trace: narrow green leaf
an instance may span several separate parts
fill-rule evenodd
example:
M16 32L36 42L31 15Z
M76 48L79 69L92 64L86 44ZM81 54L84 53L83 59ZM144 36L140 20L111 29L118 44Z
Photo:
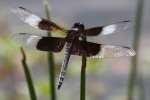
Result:
M146 100L145 93L145 89L144 84L143 75L141 74L137 76L140 76L138 77L138 81L136 82L138 82L139 92L139 100Z
M86 63L87 61L86 56L82 56L82 63L81 70L81 74L80 78L81 76L80 81L80 100L86 100ZM83 39L81 40L86 42L86 36L85 34L82 38Z
M137 65L138 67L137 63L138 61L139 47L141 32L142 20L143 14L144 0L138 0L137 9L135 19L134 34L134 39L133 46L137 54L132 58L132 62L130 71L129 76L128 91L128 95L127 100L134 100L134 89L136 81L138 75L136 74L138 74L138 70Z
M51 91L50 94L51 96L51 100L56 100L56 91L55 86L56 88L55 83L55 72L54 59L53 55L50 51L48 54L48 63L49 67L48 65L49 71L48 69L49 74L49 78L50 90ZM45 11L46 18L50 20L50 14L48 0L43 0L43 3ZM51 36L51 33L49 32L47 32L48 36Z
M26 55L23 48L21 48L21 52L23 57L22 60L22 64L24 71L26 79L27 85L28 83L28 88L31 100L37 100L36 94L35 91L33 83L29 69L29 68L26 61Z

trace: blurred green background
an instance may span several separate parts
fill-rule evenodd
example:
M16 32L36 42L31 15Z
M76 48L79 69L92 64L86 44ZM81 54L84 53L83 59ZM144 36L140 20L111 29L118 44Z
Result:
M12 40L11 35L15 33L25 32L28 33L47 34L43 31L37 30L25 24L21 21L14 15L9 11L12 9L21 6L30 9L37 14L44 17L44 12L42 4L42 0L0 0L0 100L30 100L28 93L27 87L23 70L21 63L21 54L19 49L19 45ZM71 0L52 0L49 2L51 13L51 18L53 21L66 28L70 28L75 22L79 22L84 23L86 28L94 26L98 26L107 24L122 20L134 20L135 13L137 1L135 0ZM123 58L102 59L88 59L87 66L87 100L125 100L127 93L128 75L130 67L130 57L121 57ZM30 68L35 85L36 90L39 100L48 100L49 96L48 82L47 53L28 49L25 49L27 56L27 61ZM149 11L150 7L150 1L146 0L144 10L144 16L140 45L140 52L138 62L139 70L143 76L145 91L146 99L149 100L150 98L149 91L150 93L150 76L149 72L150 68L150 51L149 53L150 48L149 44L150 44L150 27L150 15ZM58 100L79 100L80 84L80 80L81 58L77 56L72 56L69 63L69 67L66 76L65 81L61 90L60 91L56 91ZM101 43L114 44L119 45L132 46L133 40L133 23L131 23L128 30L123 32L101 37L100 36L96 37L88 38L90 41ZM55 59L57 78L58 76L63 58L63 50L61 53L55 54ZM53 34L53 36L61 36L61 34Z

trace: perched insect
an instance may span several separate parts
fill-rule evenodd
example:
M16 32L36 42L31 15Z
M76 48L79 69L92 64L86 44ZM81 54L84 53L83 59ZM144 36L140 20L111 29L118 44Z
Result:
M26 46L37 49L42 51L59 52L65 47L64 55L64 59L62 65L57 88L60 89L61 86L63 82L65 74L68 64L70 56L73 55L83 56L90 57L95 57L97 56L98 58L111 57L131 56L133 56L135 55L135 51L129 47L121 46L110 45L104 44L100 44L89 42L83 41L79 39L83 36L95 36L100 34L101 35L106 35L114 33L119 30L119 31L124 28L124 26L129 23L128 19L127 21L120 21L116 23L109 25L102 26L85 29L83 24L77 23L76 22L70 30L68 30L63 28L51 21L46 19L41 18L25 8L21 7L17 7L19 8L13 10L14 13L18 15L21 20L26 23L35 28L52 32L59 32L66 33L66 37L65 38L53 37L44 36L25 33L23 33L15 34L15 38Z

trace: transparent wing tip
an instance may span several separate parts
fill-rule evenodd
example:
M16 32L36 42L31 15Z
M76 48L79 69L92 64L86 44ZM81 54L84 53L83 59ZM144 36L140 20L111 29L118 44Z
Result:
M19 7L15 9L12 9L11 12L15 14L24 22L36 28L38 28L38 25L39 23L42 19L38 16L34 14L30 11L27 9L23 7Z
M26 43L27 39L31 36L29 34L25 33L17 33L15 34L14 34L11 36L13 40L20 44L22 44Z
M102 49L99 54L96 55L90 58L105 58L120 57L131 56L135 56L136 54L136 53L132 48L128 47L124 47L109 45L103 45Z
M16 13L21 10L25 10L27 9L21 6L18 7L11 10L13 13Z
M16 33L18 34L13 34L12 37L16 42L26 47L30 48L34 49L32 48L36 49L37 44L42 37L37 35L33 35L26 33Z
M119 21L118 23L126 22L124 23L128 22L131 22L131 20L123 20L125 21Z
M28 10L22 7L17 7L19 8L12 9L11 12L17 15L20 19L24 21L27 17L31 15L31 12L27 11Z
M133 49L129 49L128 52L129 56L135 56L136 54L136 53Z
M17 7L20 9L26 10L27 9L21 6Z

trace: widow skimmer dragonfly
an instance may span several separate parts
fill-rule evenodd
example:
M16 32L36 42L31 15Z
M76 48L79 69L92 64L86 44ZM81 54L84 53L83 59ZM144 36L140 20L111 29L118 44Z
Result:
M55 37L51 37L39 35L31 34L27 33L23 33L15 34L15 39L20 42L24 45L29 47L37 49L37 50L55 52L59 52L65 47L64 55L64 59L62 65L60 74L59 78L58 87L57 87L59 90L63 82L65 74L68 64L70 56L73 55L83 56L90 57L95 57L95 56L99 58L110 57L132 56L136 55L135 54L135 51L129 47L121 46L109 45L105 44L101 44L85 41L80 40L80 39L83 35L88 36L96 36L100 34L101 35L106 35L114 33L118 30L120 30L124 28L129 21L120 21L113 24L102 26L85 29L83 24L77 23L76 22L70 30L65 29L61 27L55 23L51 21L40 17L36 15L29 10L25 8L21 7L17 7L19 8L13 10L13 14L14 13L24 22L35 28L36 28L47 31L54 32L59 32L66 33L67 36L65 38Z

